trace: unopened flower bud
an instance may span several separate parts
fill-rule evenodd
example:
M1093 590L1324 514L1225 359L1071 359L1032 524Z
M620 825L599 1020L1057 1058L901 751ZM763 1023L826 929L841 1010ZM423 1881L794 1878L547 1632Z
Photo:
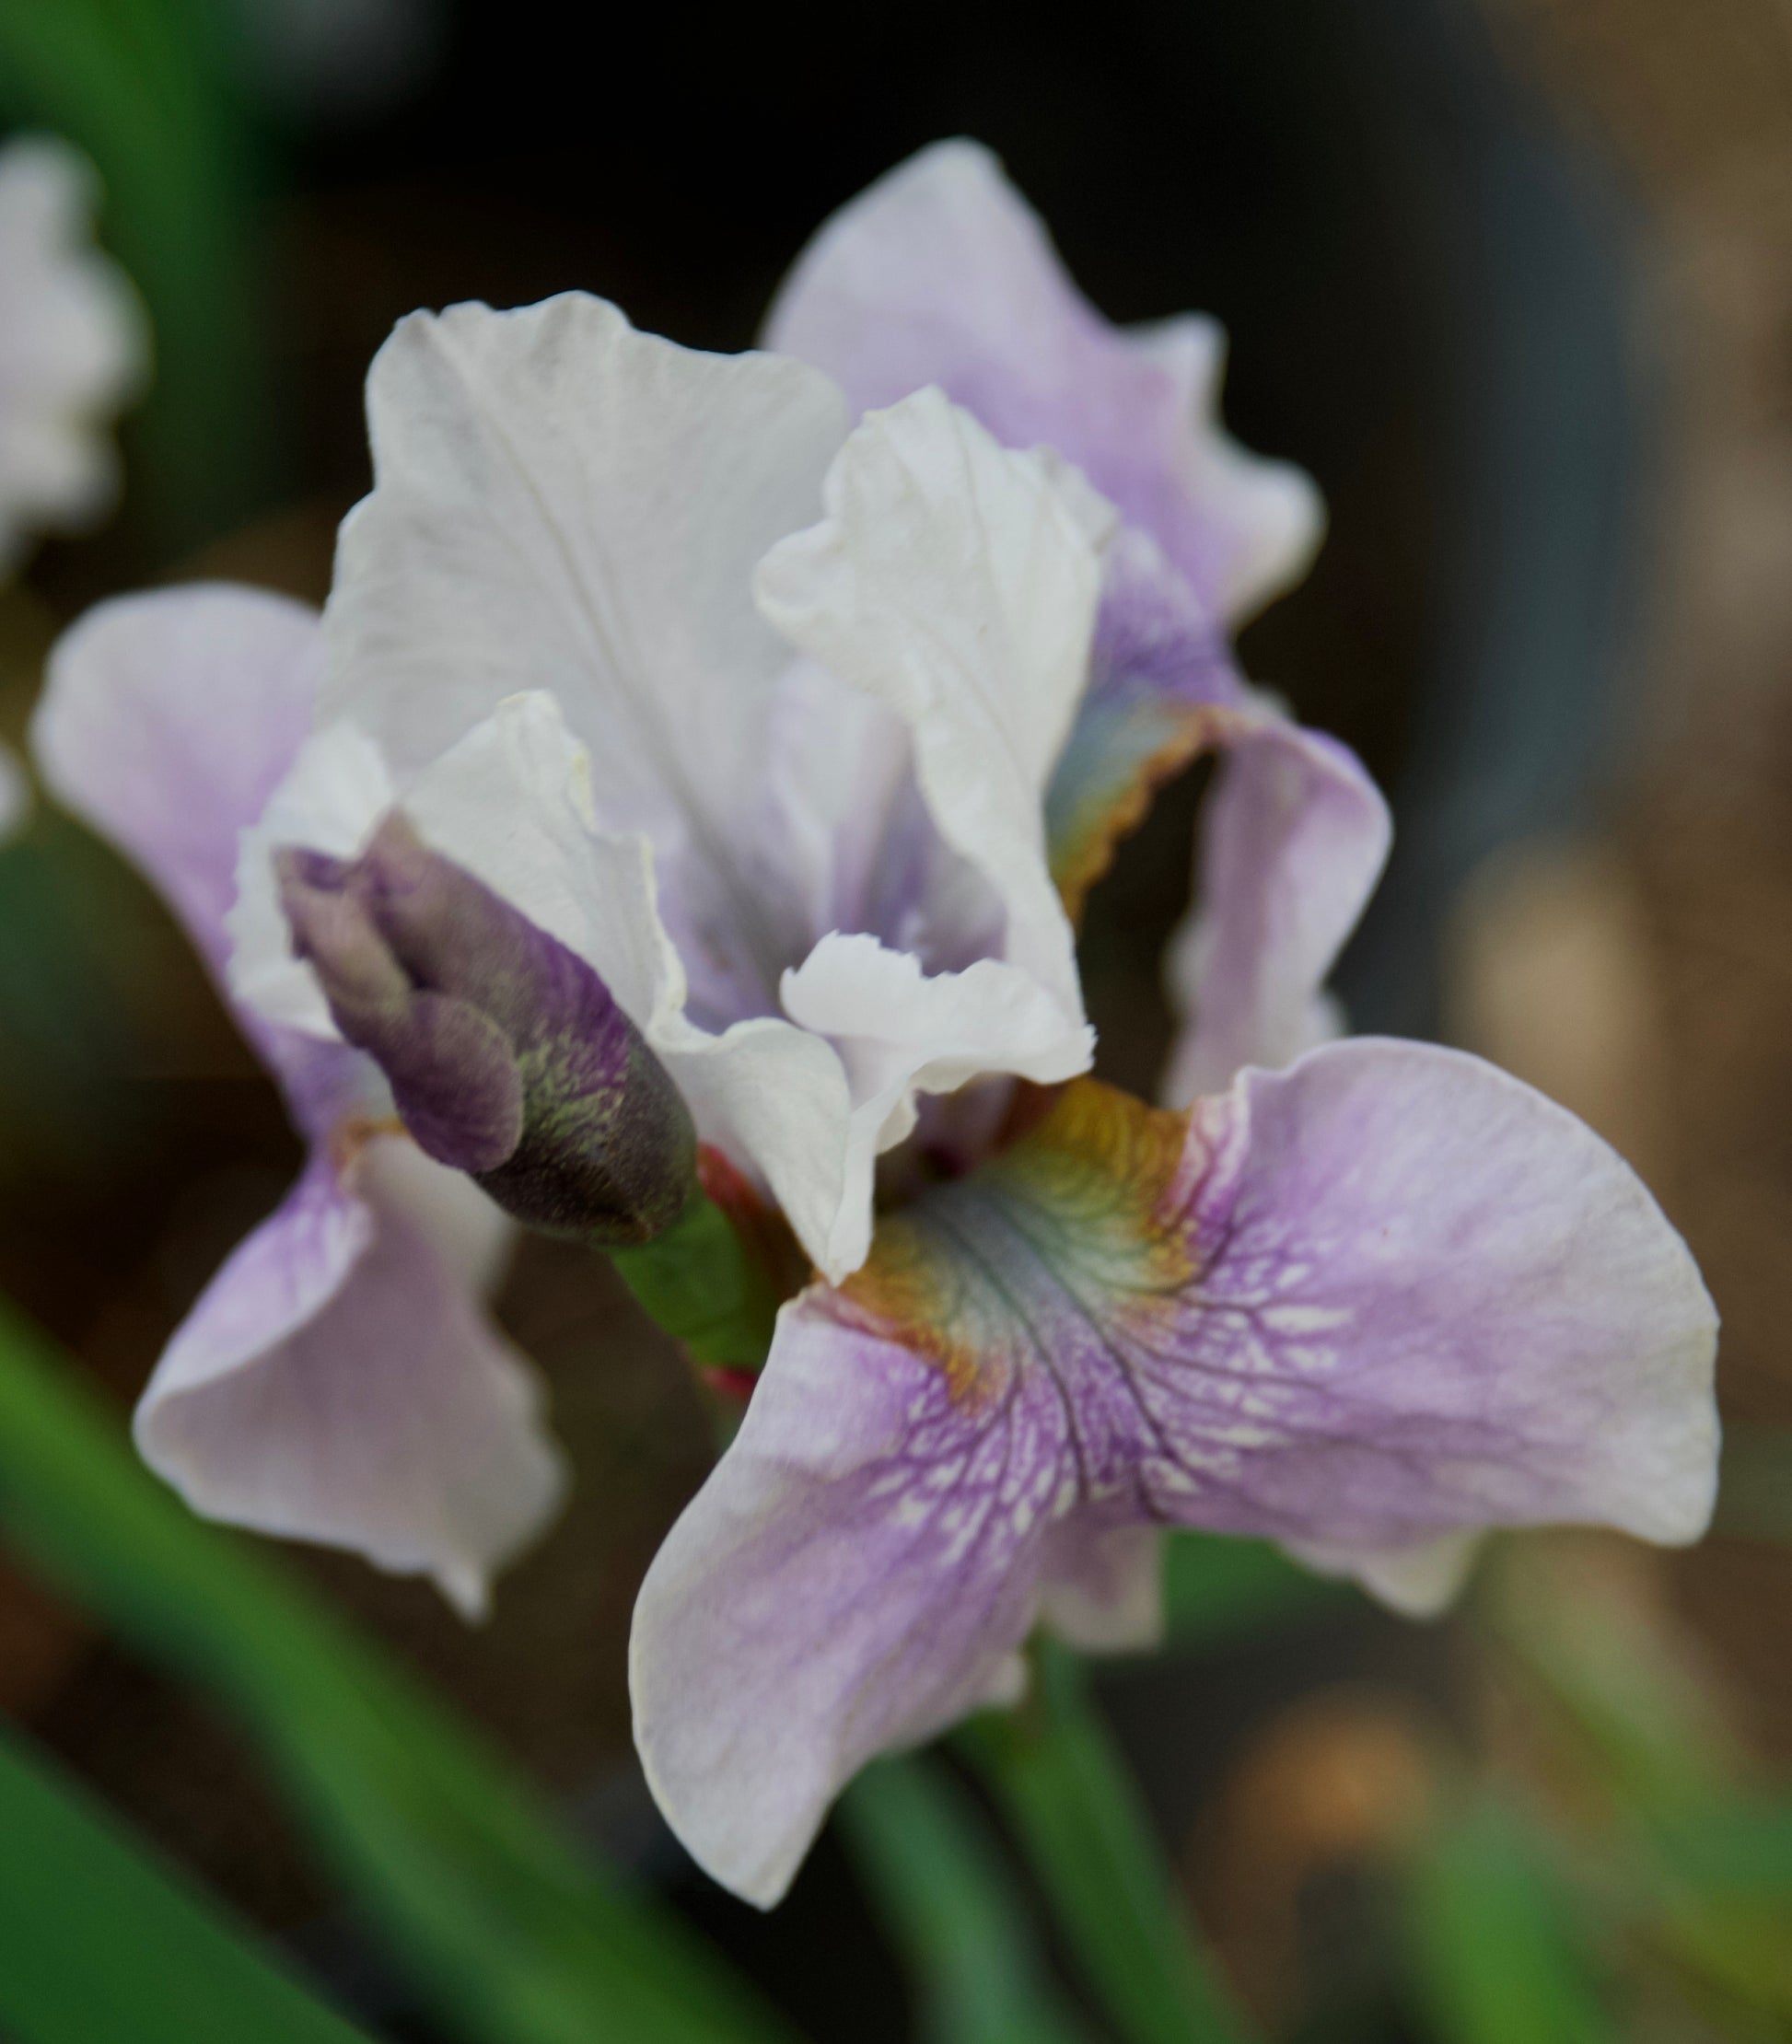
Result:
M342 1036L379 1063L407 1130L429 1156L471 1175L500 1205L528 1225L615 1245L647 1242L677 1220L694 1187L695 1137L687 1109L669 1075L592 967L460 867L429 849L396 811L353 861L296 848L277 854L278 881L297 954L312 964Z

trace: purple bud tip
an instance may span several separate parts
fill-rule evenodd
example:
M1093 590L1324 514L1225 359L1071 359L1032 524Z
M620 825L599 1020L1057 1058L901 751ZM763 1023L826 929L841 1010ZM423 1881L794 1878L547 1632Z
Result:
M358 859L345 861L299 847L276 854L278 885L297 955L313 964L341 1033L381 1064L404 1125L428 1155L473 1176L505 1209L530 1226L619 1245L650 1240L679 1216L694 1183L695 1139L688 1112L670 1078L592 968L458 865L430 850L401 814L390 814Z

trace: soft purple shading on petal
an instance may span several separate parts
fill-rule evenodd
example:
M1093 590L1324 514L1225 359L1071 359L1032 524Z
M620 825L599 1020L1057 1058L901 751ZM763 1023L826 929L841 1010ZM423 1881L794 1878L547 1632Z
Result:
M781 1893L834 1794L872 1752L926 1736L979 1693L1043 1608L1087 1640L1144 1636L1146 1542L1118 1537L1171 1525L1279 1539L1338 1567L1398 1555L1385 1584L1413 1604L1446 1586L1464 1534L1485 1526L1588 1520L1670 1543L1698 1537L1716 1491L1715 1314L1687 1250L1623 1160L1565 1112L1478 1059L1430 1047L1365 1040L1321 1048L1284 1073L1251 1071L1185 1116L1150 1109L1088 1080L1065 1088L1040 1125L981 1171L884 1220L870 1261L839 1291L812 1290L789 1307L741 1433L650 1569L637 1610L633 1656L637 1738L668 1818L717 1878L760 1902Z
M107 508L117 492L120 464L104 429L142 381L147 352L142 311L127 281L91 239L98 183L86 159L59 140L34 136L13 141L0 151L0 570L12 566L29 534L41 527L80 528Z
M1044 800L1052 877L1073 921L1079 917L1088 890L1108 868L1119 842L1143 819L1157 788L1224 737L1228 726L1216 713L1242 708L1250 699L1235 670L1222 627L1146 533L1130 528L1118 535L1107 553L1087 685L1069 735L1053 768Z
M256 820L307 736L321 669L322 645L317 612L286 598L235 586L201 584L111 600L89 611L62 637L52 654L31 737L41 771L57 798L125 853L157 886L215 974L221 972L229 949L223 924L234 900L238 833Z
M1041 819L1041 802L1084 687L1101 579L1098 552L1087 528L1087 495L1041 456L1006 451L968 414L928 389L861 423L827 472L824 520L773 548L754 574L758 608L787 638L849 686L890 706L912 735L918 784L940 836L984 877L1007 911L1002 958L1031 974L1064 1007L1067 1040L1083 1023L1070 931L1048 871Z
M386 1566L431 1573L464 1608L479 1604L485 1575L552 1512L562 1481L529 1367L483 1319L474 1300L493 1273L499 1233L495 1208L466 1181L377 1131L390 1104L371 1062L338 1043L316 1040L239 1007L238 1018L279 1081L312 1156L288 1200L228 1260L169 1347L138 1411L138 1437L146 1458L202 1512L361 1550ZM44 780L67 807L124 851L159 888L223 985L240 832L256 821L306 740L322 654L317 614L280 597L218 585L117 599L88 613L55 647L32 737Z
M982 1427L969 1426L946 1376L912 1350L860 1323L835 1294L812 1292L783 1313L774 1349L735 1442L654 1558L635 1607L630 1664L638 1748L660 1808L698 1863L741 1897L768 1908L783 1896L837 1791L876 1753L924 1741L1009 1683L1011 1654L1031 1625L1040 1561L1065 1446L1062 1410L1050 1398L1026 1394Z
M468 1617L483 1611L490 1575L537 1533L564 1494L564 1469L544 1430L541 1395L531 1369L485 1322L463 1271L452 1267L397 1190L382 1182L377 1156L338 1161L319 1151L278 1212L233 1252L169 1344L138 1407L134 1428L144 1458L202 1513L260 1531L345 1546L395 1574L427 1574ZM403 1140L376 1135L374 1151Z
M1164 1628L1163 1577L1163 1529L1157 1524L1121 1524L1103 1530L1078 1515L1055 1529L1048 1547L1041 1588L1039 1620L1070 1644L1088 1653L1143 1652L1161 1643Z
M1175 1106L1224 1088L1247 1063L1279 1067L1337 1032L1335 1011L1322 991L1324 981L1378 882L1392 831L1385 802L1354 755L1335 739L1296 725L1262 701L1214 715L1213 743L1227 753L1202 819L1197 900L1170 942L1165 970L1172 1007L1182 1019L1164 1086L1164 1099Z
M984 148L962 140L933 145L890 173L826 223L793 268L767 320L766 345L826 368L860 412L888 405L927 384L937 384L1010 447L1052 446L1075 463L1131 523L1151 533L1200 592L1233 622L1297 579L1309 563L1323 520L1316 491L1300 471L1245 455L1216 423L1223 341L1213 322L1186 317L1130 334L1110 326L1074 286L1040 221Z

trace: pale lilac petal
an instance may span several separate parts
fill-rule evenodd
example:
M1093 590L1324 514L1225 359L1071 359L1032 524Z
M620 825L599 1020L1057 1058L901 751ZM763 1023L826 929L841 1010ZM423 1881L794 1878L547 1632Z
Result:
M1144 1652L1162 1643L1165 1620L1163 1592L1164 1533L1157 1524L1118 1525L1103 1531L1075 1516L1055 1528L1048 1545L1040 1610L1040 1620L1072 1646L1086 1652L1110 1654Z
M1440 1615L1459 1597L1485 1540L1480 1532L1447 1533L1412 1547L1375 1551L1355 1551L1311 1543L1288 1542L1287 1552L1317 1573L1353 1579L1391 1608L1410 1619L1427 1619Z
M1083 692L1099 592L1100 563L1077 503L1041 457L1005 452L970 416L925 390L857 427L827 475L825 522L780 544L762 563L755 581L762 610L790 639L842 680L892 707L912 733L919 784L940 836L985 877L1007 912L1003 957L1033 975L1060 1003L1071 1030L1083 1022L1069 925L1049 874L1041 813L1045 788Z
M286 598L246 587L201 584L112 599L88 611L55 645L32 729L32 745L43 780L61 803L125 853L160 890L215 972L221 977L230 948L225 923L235 897L239 834L254 823L291 766L309 729L323 653L317 612Z
M119 482L118 458L105 430L144 377L147 349L141 307L122 273L92 243L97 183L89 165L65 144L32 136L0 149L0 569L12 565L32 529L80 528L111 505Z
M1298 470L1248 457L1218 427L1216 406L1223 348L1214 323L1187 318L1130 334L1112 329L1075 289L1039 220L984 148L961 140L933 145L888 174L824 225L790 273L767 321L767 345L827 369L860 412L891 404L925 385L937 384L1010 447L1052 446L1075 463L1131 523L1151 532L1197 589L1232 622L1297 578L1309 563L1323 521L1316 491Z
M751 605L751 568L774 541L817 517L822 474L848 424L838 390L812 368L764 355L709 356L634 331L615 308L576 293L512 312L470 304L403 319L374 362L367 390L377 485L344 524L326 625L331 650L324 719L348 718L375 738L401 780L444 751L513 692L552 691L589 751L594 806L606 830L645 832L654 844L681 950L718 980L718 1001L755 985L757 1012L771 1013L781 955L740 876L754 817L772 697L789 654Z
M1716 1477L1715 1312L1686 1248L1628 1166L1575 1118L1483 1061L1436 1047L1365 1039L1319 1049L1282 1074L1246 1070L1228 1095L1197 1104L1175 1194L1188 1257L1199 1269L1198 1307L1151 1354L1145 1410L1173 1450L1145 1481L1164 1509L1187 1524L1271 1536L1357 1557L1423 1546L1442 1535L1484 1526L1566 1521L1605 1523L1660 1542L1694 1539L1708 1520Z
M1044 1387L967 1410L932 1361L855 1323L836 1295L812 1292L784 1311L773 1353L734 1444L655 1556L637 1601L630 1653L637 1748L662 1812L699 1864L737 1894L767 1908L782 1896L840 1788L877 1752L920 1742L989 1698L1013 1692L1013 1654L1033 1622L1036 1573L1060 1480L1065 1415Z
M1226 752L1217 781L1207 800L1197 862L1198 898L1170 943L1165 970L1171 1005L1183 1022L1171 1054L1163 1097L1174 1106L1222 1088L1246 1065L1279 1066L1337 1033L1336 1010L1322 991L1326 977L1372 892L1387 858L1391 828L1385 802L1354 755L1338 741L1294 724L1262 700L1213 714L1210 742Z
M469 1617L483 1610L490 1575L540 1530L564 1494L564 1468L544 1428L541 1394L530 1366L480 1315L464 1268L452 1268L412 1208L414 1188L384 1182L382 1149L409 1154L399 1168L414 1179L420 1159L401 1138L380 1137L343 1168L319 1153L278 1212L232 1254L168 1347L136 1411L135 1434L144 1458L202 1514L269 1533L350 1548L391 1573L428 1574ZM455 1217L449 1241L466 1244L466 1220ZM433 1197L436 1213L452 1202L445 1187Z

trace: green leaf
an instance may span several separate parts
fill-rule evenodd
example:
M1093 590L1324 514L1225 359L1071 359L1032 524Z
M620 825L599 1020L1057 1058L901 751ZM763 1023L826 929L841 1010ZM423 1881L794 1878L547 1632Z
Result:
M921 2017L917 2033L931 2044L1075 2044L1087 2034L1064 2005L1053 1985L1025 1909L977 1810L937 1762L887 1759L864 1771L843 1798L836 1818L914 1984Z
M1658 1930L1679 1958L1740 1998L1785 2019L1792 2019L1792 1800L1763 1791L1746 1799L1724 1799L1672 1813L1655 1827L1651 1841L1661 1864Z
M255 1740L325 1863L405 1963L447 2025L478 2044L691 2044L767 2039L785 2034L699 1941L599 1876L554 1825L530 1789L492 1749L239 1539L201 1522L147 1472L46 1344L10 1311L0 1310L0 1534L148 1657L206 1691Z
M83 1792L63 1780L14 1733L0 1727L0 2027L21 2044L95 2044L103 2038L158 2044L367 2044L366 2034L316 1999L252 1941L252 1935L185 1879L161 1865Z
M1540 1851L1514 1811L1491 1799L1473 1806L1438 1829L1411 1868L1408 1917L1415 1969L1441 2044L1597 2044L1613 2035L1581 1956L1571 1940L1564 1894L1547 1874Z
M1351 1585L1338 1579L1318 1575L1301 1567L1268 1542L1190 1532L1168 1534L1164 1545L1166 1632L1170 1644L1204 1646L1245 1636L1259 1629L1323 1607L1344 1605L1354 1594Z
M1133 1782L1088 1699L1082 1667L1066 1650L1048 1640L1036 1647L1038 1686L1030 1709L976 1719L960 1736L960 1745L1002 1808L1088 1983L1101 1999L1128 2044L1237 2044L1250 2033L1195 1938Z

